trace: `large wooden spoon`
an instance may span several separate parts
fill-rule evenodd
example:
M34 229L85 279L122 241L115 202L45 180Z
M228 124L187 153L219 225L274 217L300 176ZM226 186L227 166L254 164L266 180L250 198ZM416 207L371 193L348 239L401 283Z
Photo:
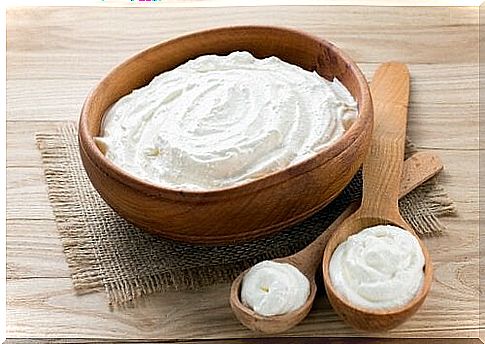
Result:
M313 242L307 247L293 255L287 257L274 259L276 262L293 264L296 267L307 277L310 282L310 294L305 304L298 310L282 315L268 317L259 315L244 305L240 300L240 291L242 279L248 270L240 274L234 281L231 288L230 301L231 306L234 313L241 323L252 330L267 333L278 333L283 332L295 326L305 318L311 309L315 298L316 292L315 273L322 260L323 251L331 235L350 214L358 208L358 202L354 202ZM416 154L404 162L403 172L400 185L400 197L404 196L418 186L428 180L442 170L443 166L439 158L435 155L423 152Z
M340 297L339 293L333 287L330 279L329 268L330 259L336 247L350 236L357 233L363 229L380 224L392 224L415 235L412 229L400 215L398 205L404 152L409 90L409 74L406 66L398 63L386 63L377 70L371 84L371 90L374 106L374 130L369 152L363 164L363 195L361 207L343 222L330 238L324 252L323 263L324 282L329 300L336 312L348 323L355 328L367 331L378 331L390 329L400 324L417 311L427 295L432 281L432 264L428 251L422 241L416 236L422 248L425 260L423 285L415 297L405 306L390 310L369 310L357 307Z

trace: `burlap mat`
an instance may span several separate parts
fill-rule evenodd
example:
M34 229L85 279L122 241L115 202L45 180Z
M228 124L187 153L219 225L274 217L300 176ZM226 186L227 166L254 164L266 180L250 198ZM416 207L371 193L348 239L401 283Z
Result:
M348 203L359 198L361 194L361 175L357 176L339 197L327 207L310 218L275 235L238 245L218 246L204 246L185 244L161 239L145 233L127 222L119 216L105 203L92 186L82 166L78 152L77 130L75 123L66 123L55 134L37 134L36 139L42 155L49 197L52 204L67 261L70 268L75 289L81 293L104 289L112 306L135 300L141 296L170 289L198 288L206 285L230 281L244 269L262 260L290 254L300 250L316 238L345 208ZM436 180L432 180L402 199L400 205L402 214L418 233L425 235L439 234L444 228L437 217L455 212L453 204ZM416 150L408 143L407 154L413 154Z

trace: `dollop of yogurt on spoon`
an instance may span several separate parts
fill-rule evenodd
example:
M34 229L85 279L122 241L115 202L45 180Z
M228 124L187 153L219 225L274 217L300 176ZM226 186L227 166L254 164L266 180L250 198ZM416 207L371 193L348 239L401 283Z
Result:
M425 260L420 244L414 235L398 227L389 225L380 225L367 228L356 234L351 236L336 248L331 258L329 266L329 273L332 284L336 291L355 306L372 310L386 310L403 306L412 300L423 285L424 277L423 269Z
M286 263L279 263L272 261L262 261L251 268L245 275L242 282L241 293L241 300L244 305L250 308L260 315L267 316L281 315L301 308L307 300L310 293L310 284L307 278L293 265Z

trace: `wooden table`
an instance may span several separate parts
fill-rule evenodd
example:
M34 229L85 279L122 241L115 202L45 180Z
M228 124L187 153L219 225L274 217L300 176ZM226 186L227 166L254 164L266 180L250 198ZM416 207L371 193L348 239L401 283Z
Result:
M9 9L7 16L7 337L143 339L221 339L257 336L239 324L233 316L228 303L229 285L218 285L196 292L172 292L154 296L138 307L111 311L102 292L78 296L73 289L43 179L40 156L35 146L34 132L53 131L60 122L77 120L84 97L101 77L123 59L148 46L183 33L208 27L232 24L272 24L296 27L331 40L351 55L370 79L379 62L398 60L408 64L412 75L412 89L409 118L409 134L419 147L440 154L446 167L440 178L456 203L458 216L444 219L448 229L442 238L426 240L434 261L435 273L432 290L422 309L405 324L382 336L405 337L477 337L479 325L478 184L478 9L457 7L291 7L173 8L33 8ZM321 296L307 320L286 335L293 336L349 336L360 335L340 321Z

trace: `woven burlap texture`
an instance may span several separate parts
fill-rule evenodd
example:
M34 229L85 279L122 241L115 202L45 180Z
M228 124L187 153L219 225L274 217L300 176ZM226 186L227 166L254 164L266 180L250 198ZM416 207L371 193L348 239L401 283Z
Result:
M101 198L91 184L83 168L78 151L77 129L75 123L66 123L55 133L40 133L36 135L37 143L41 152L50 201L52 205L67 261L71 270L74 288L80 293L105 290L111 305L118 305L135 300L141 296L173 289L192 289L231 280L246 268L262 260L290 254L302 249L317 237L346 207L351 201L359 199L361 195L361 175L357 175L340 196L328 206L311 217L275 235L237 245L217 246L192 245L165 240L143 232L119 216ZM454 213L454 205L436 180L431 180L408 195L400 201L401 213L420 235L439 234L444 228L437 217ZM413 154L416 150L408 142L407 154Z

